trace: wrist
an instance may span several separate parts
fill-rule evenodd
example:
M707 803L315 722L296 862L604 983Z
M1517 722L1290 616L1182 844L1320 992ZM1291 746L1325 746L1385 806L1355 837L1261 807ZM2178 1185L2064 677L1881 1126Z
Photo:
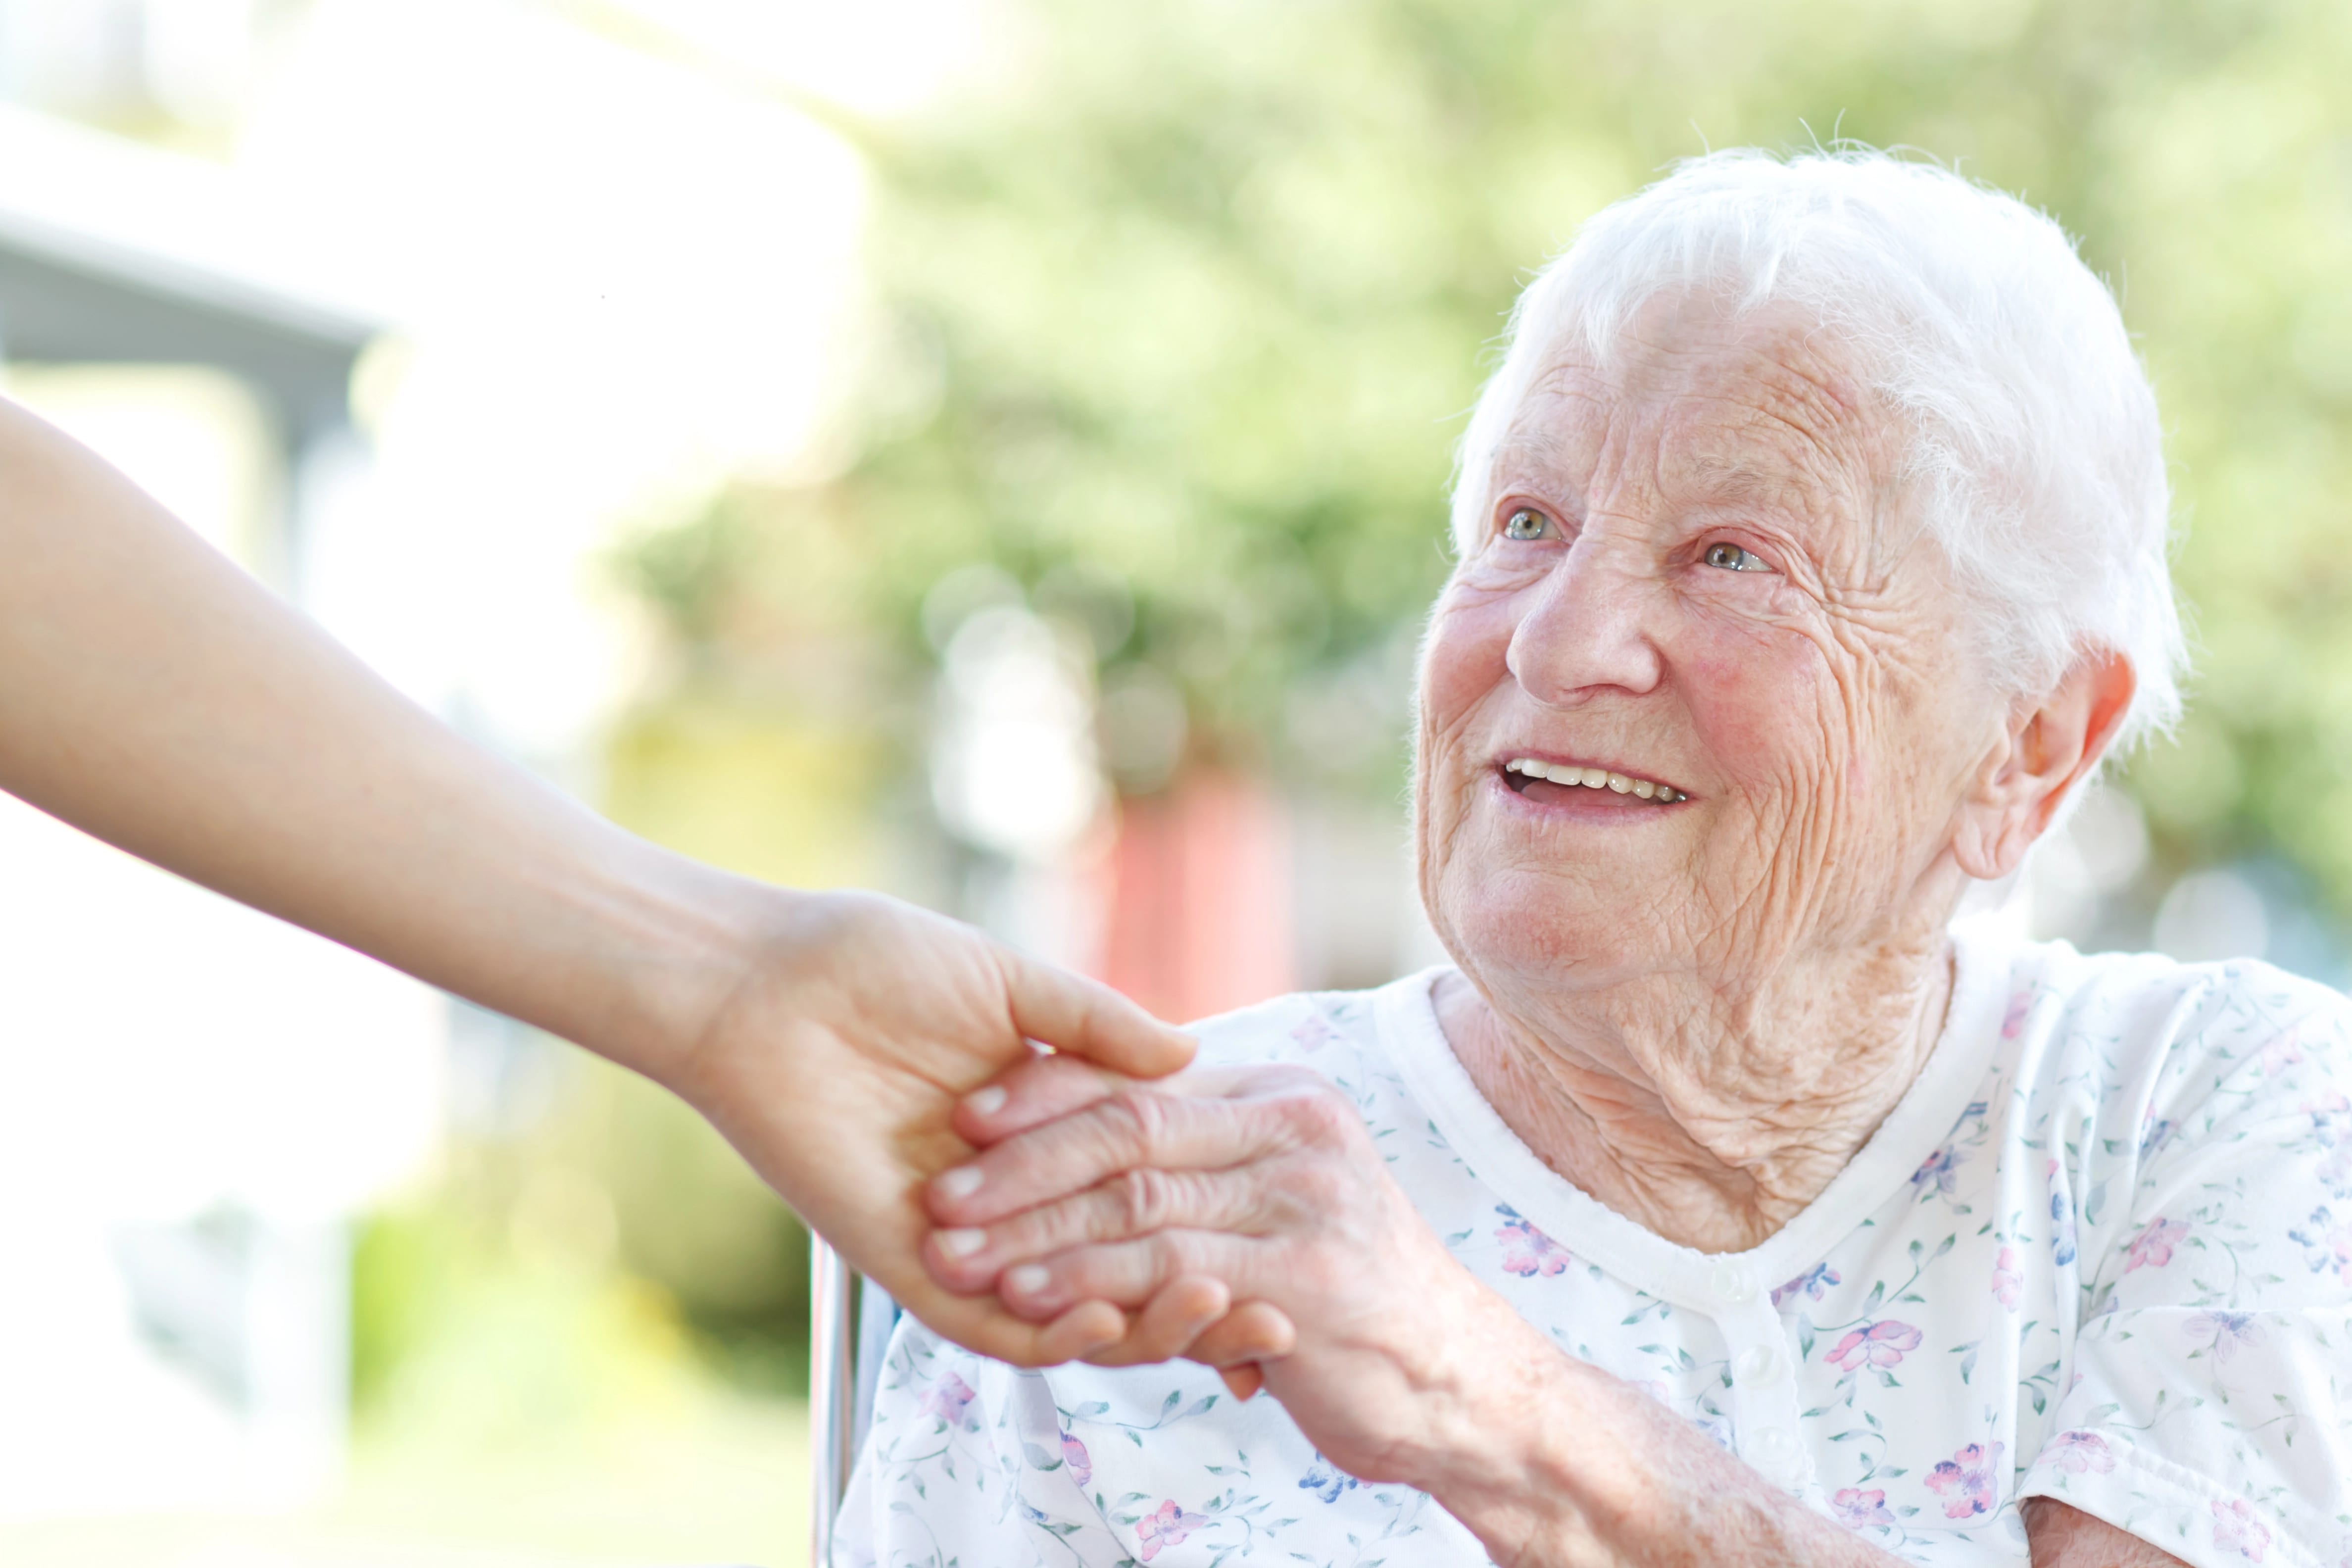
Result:
M1627 1519L1634 1479L1629 1457L1643 1446L1631 1421L1616 1408L1621 1400L1644 1397L1612 1376L1564 1354L1513 1314L1524 1333L1484 1360L1475 1394L1452 1404L1441 1441L1412 1479L1476 1536L1498 1565L1639 1560L1622 1540L1605 1539L1598 1521Z
M588 934L571 984L550 1001L550 1017L531 1019L610 1060L684 1095L698 1054L751 984L772 973L766 960L791 942L790 929L807 896L724 873L629 837L619 835L591 881L573 896Z

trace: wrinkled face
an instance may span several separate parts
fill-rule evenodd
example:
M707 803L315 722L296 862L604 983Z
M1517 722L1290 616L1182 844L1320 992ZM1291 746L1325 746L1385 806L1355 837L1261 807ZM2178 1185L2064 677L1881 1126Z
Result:
M1958 808L2004 708L1975 676L1939 549L1907 522L1890 481L1900 433L1855 383L1833 346L1768 310L1737 322L1707 300L1654 300L1601 368L1578 344L1559 348L1518 408L1492 473L1483 536L1468 548L1434 612L1422 675L1418 805L1423 895L1447 947L1491 992L1531 984L1570 990L1680 971L1717 988L1776 973L1790 958L1869 944L1945 918L1960 880L1948 856Z

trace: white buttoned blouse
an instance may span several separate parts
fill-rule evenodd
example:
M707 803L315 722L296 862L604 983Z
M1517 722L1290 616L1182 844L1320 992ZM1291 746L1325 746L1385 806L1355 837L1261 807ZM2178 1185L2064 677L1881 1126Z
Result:
M1299 1063L1323 1072L1356 1100L1399 1182L1460 1261L1570 1353L1643 1387L1804 1503L1916 1563L2025 1563L2021 1499L2057 1496L2193 1563L2352 1564L2352 1009L2340 994L2254 963L2200 966L1961 934L1948 1024L1924 1070L1868 1143L1812 1205L1753 1251L1710 1257L1665 1241L1593 1201L1545 1167L1476 1091L1438 1028L1428 971L1370 993L1292 995L1200 1026L1204 1063ZM1234 1404L1210 1371L1191 1364L1025 1373L964 1352L908 1320L896 1333L833 1556L837 1568L911 1564L1479 1564L1485 1553L1439 1506L1409 1488L1360 1483L1325 1462L1272 1398Z

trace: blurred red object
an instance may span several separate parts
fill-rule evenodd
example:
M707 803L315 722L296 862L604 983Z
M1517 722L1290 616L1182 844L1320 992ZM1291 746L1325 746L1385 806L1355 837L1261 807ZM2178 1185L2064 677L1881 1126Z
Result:
M1201 770L1186 773L1163 793L1121 801L1115 839L1105 868L1110 882L1099 973L1108 983L1162 1017L1185 1022L1296 990L1297 983L1292 896L1293 856L1282 805L1265 784L1240 773Z

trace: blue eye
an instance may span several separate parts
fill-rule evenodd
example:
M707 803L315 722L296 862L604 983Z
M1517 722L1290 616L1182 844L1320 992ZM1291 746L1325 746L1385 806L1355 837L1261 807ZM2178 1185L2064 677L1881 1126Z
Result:
M1549 521L1545 515L1532 509L1521 508L1513 511L1507 520L1502 530L1504 537L1517 541L1530 541L1544 538Z
M1738 546L1727 542L1717 542L1708 546L1704 558L1708 565L1733 571L1767 571L1764 562Z

